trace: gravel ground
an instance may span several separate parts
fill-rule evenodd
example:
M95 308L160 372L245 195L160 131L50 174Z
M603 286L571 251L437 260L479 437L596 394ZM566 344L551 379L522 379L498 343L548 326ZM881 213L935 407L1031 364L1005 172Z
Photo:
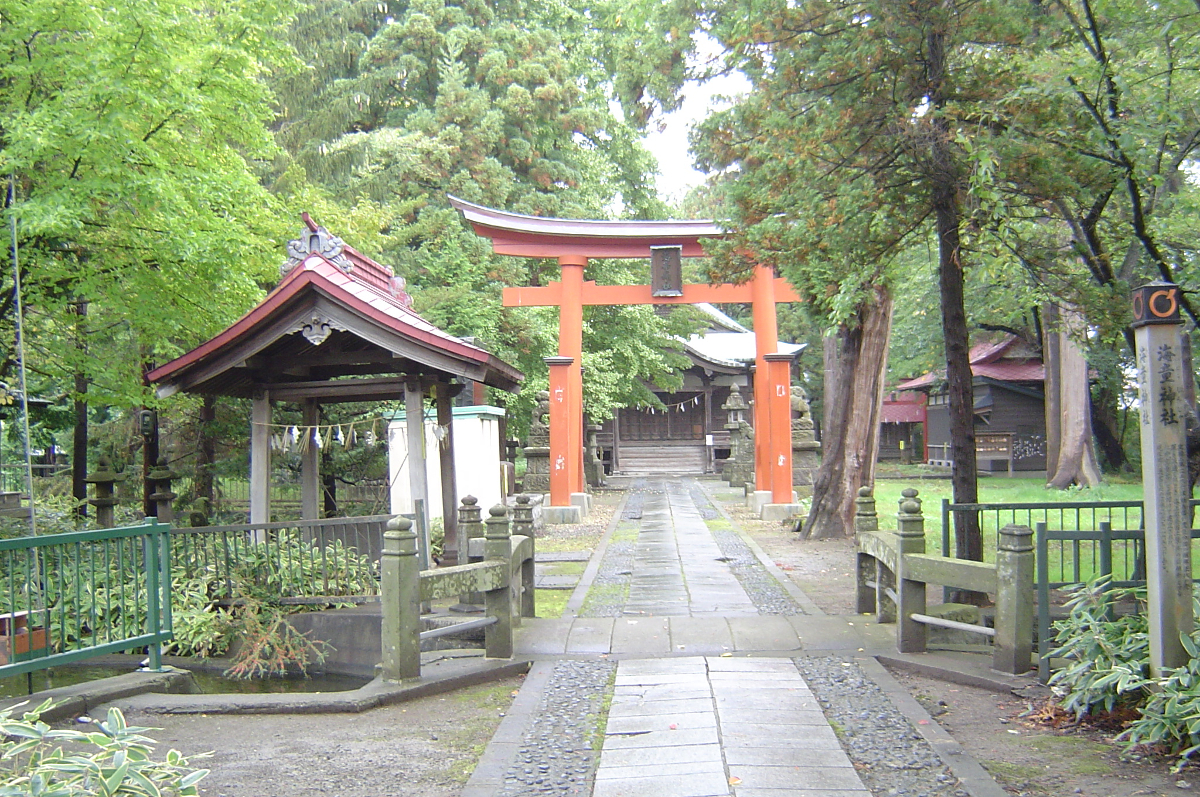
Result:
M866 785L876 797L907 795L914 797L969 797L969 792L957 787L957 780L927 742L917 732L883 692L851 659L835 657L800 657L794 661L834 727L843 746Z
M610 689L617 664L604 661L562 661L557 663L547 684L534 719L524 736L517 760L506 774L500 797L539 794L564 795L590 795L596 757L592 744L601 730L598 726L605 696Z

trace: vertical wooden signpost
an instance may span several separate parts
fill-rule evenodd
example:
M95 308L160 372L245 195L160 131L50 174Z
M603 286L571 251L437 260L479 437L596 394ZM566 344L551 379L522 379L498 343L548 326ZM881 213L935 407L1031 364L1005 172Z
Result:
M1180 637L1193 629L1189 494L1185 429L1184 378L1192 378L1184 373L1181 342L1178 286L1157 281L1136 289L1132 296L1138 368L1148 597L1151 669L1155 678L1165 670L1186 664L1188 656Z

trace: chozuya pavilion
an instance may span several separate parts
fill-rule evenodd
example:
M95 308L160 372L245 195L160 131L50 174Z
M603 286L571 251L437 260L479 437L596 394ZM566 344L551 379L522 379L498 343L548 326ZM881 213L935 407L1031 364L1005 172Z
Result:
M319 435L319 405L327 403L404 399L410 450L421 450L425 397L434 396L439 425L452 435L451 398L470 380L515 393L524 377L516 368L474 345L446 333L417 315L393 270L355 251L304 214L305 227L299 238L290 242L278 285L252 310L217 336L146 375L162 398L179 391L250 398L252 402L250 469L251 492L250 523L264 523L270 520L270 474L272 405L277 402L297 402L303 409L303 429ZM447 563L456 563L458 550L454 522L457 502L452 438L441 447L441 503L446 524ZM302 518L319 518L319 445L301 446ZM429 499L424 467L409 467L411 497Z
M550 497L546 520L574 521L588 506L584 470L584 402L581 368L583 312L584 305L747 303L752 305L756 347L754 387L755 487L750 506L764 517L781 519L794 513L790 416L790 370L793 354L779 351L775 304L799 300L791 287L767 266L758 265L748 284L699 285L682 283L681 258L704 256L701 240L724 237L725 233L712 221L612 221L557 219L529 216L488 208L450 196L450 203L462 213L478 235L490 239L495 254L558 259L561 280L540 287L505 287L503 301L507 307L554 306L559 308L559 355L549 358ZM590 258L635 258L651 260L651 285L599 285L583 278Z

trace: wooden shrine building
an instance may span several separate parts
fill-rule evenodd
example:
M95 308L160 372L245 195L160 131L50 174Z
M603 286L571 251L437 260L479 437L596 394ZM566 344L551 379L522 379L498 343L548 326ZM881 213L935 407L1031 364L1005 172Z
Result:
M720 472L731 452L727 412L721 409L735 384L744 395L752 395L756 354L756 335L709 303L701 303L693 306L708 319L706 327L683 341L683 353L692 363L682 374L683 384L675 391L665 391L652 384L648 386L664 406L660 408L624 407L603 423L597 436L599 454L607 472L628 474ZM776 351L795 357L805 346L778 341Z
M796 509L793 503L790 420L790 368L793 354L779 352L775 302L799 300L791 286L765 265L756 266L753 278L746 284L703 285L682 283L681 258L704 256L700 239L725 237L725 232L711 221L615 221L556 219L524 215L488 208L450 196L450 203L463 214L478 235L490 239L495 254L558 259L561 279L546 286L504 288L504 306L554 306L559 308L559 355L546 359L549 366L550 495L548 520L571 520L586 511L588 499L584 472L584 434L582 360L583 306L588 305L751 303L756 341L754 406L756 487L750 506L765 517L787 517ZM583 278L590 258L650 259L651 281L646 285L599 285Z
M404 399L409 420L407 433L416 451L422 444L425 397L435 397L439 425L451 431L451 398L468 380L515 392L524 376L515 368L478 347L438 329L411 310L411 300L392 270L355 251L304 214L305 227L299 238L290 242L278 285L255 308L217 336L146 375L162 398L181 391L252 399L250 523L270 521L270 466L272 405L278 401L299 404L303 411L303 429L316 430L320 404ZM305 445L301 449L302 518L319 518L319 445ZM451 443L442 447L440 499L447 522L447 558L455 559L457 535L451 532L457 503ZM424 467L409 468L411 495L429 501Z

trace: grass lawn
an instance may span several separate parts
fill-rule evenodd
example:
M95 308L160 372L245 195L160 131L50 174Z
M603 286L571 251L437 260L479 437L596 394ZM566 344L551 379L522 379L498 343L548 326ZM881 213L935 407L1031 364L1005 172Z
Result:
M1096 488L1047 489L1042 478L980 477L978 503L1064 504L1059 508L1032 511L981 512L985 561L993 561L998 527L1011 523L1034 527L1038 521L1046 522L1051 529L1097 529L1100 521L1109 521L1114 529L1139 528L1140 509L1074 509L1069 504L1118 501L1141 501L1143 494L1140 482L1111 481ZM902 489L917 488L925 520L926 552L942 552L942 502L952 498L951 481L946 478L932 478L928 472L918 471L906 478L878 479L874 490L880 530L894 530ZM1092 541L1079 543L1050 541L1048 553L1052 581L1087 580L1099 568L1098 551ZM1113 545L1114 572L1118 577L1131 572L1136 560L1136 553L1131 543L1116 541ZM1193 567L1200 570L1200 542L1193 542Z

